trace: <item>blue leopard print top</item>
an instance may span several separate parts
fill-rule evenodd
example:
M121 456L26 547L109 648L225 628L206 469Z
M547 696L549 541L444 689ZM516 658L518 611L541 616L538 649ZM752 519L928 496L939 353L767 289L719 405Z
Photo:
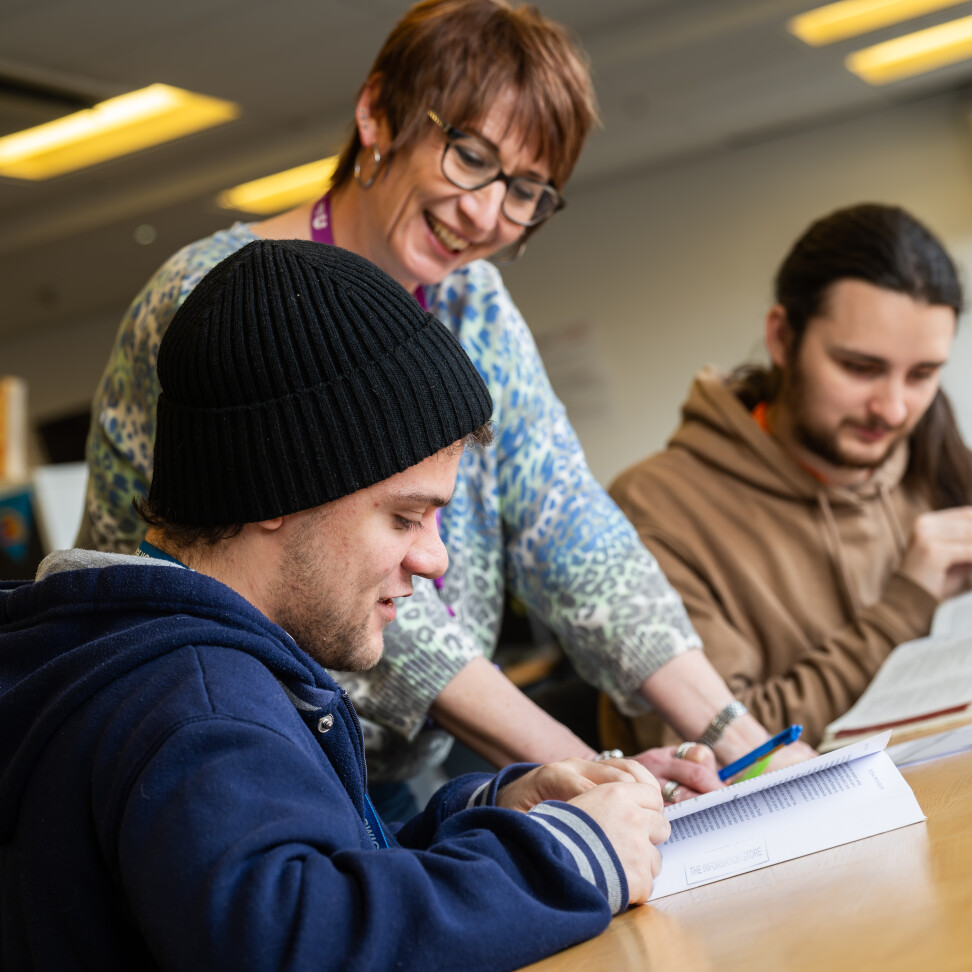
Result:
M363 719L372 780L406 779L444 757L450 743L448 735L425 724L429 707L442 689L470 659L494 652L501 619L504 583L557 634L582 678L609 693L623 711L632 715L647 708L637 689L648 676L678 653L700 645L680 600L635 532L588 470L578 439L550 385L531 334L492 264L477 260L425 292L430 310L452 329L486 381L495 402L496 441L487 449L469 448L463 456L453 500L442 512L441 531L451 559L441 592L429 581L416 577L413 597L400 603L398 618L385 632L385 653L377 668L365 673L337 673ZM148 283L126 313L95 399L87 452L89 482L81 544L108 551L133 552L146 530L131 509L132 496L146 493L151 475L158 385L155 368L160 340L180 303L211 267L257 237L245 224L238 224L177 252Z

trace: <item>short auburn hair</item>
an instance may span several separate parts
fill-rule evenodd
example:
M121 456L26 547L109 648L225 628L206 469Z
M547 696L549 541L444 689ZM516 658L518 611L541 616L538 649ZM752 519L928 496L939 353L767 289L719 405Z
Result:
M597 110L587 58L563 26L541 15L534 6L513 7L504 0L425 0L412 6L388 36L373 65L365 86L373 86L373 110L387 119L393 138L389 156L409 148L433 129L426 112L431 109L457 128L479 121L503 93L512 89L516 95L509 126L523 133L525 141L536 140L539 155L550 167L553 186L562 188L573 169L590 128L597 122ZM356 129L342 150L333 179L334 187L342 186L353 176L354 164L362 145Z

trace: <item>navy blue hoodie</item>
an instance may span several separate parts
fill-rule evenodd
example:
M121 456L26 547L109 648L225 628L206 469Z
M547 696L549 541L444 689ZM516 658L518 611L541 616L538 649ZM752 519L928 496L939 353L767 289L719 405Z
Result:
M436 794L424 812L392 834L375 818L369 823L362 736L346 693L287 634L229 588L206 576L166 564L113 555L67 552L45 560L37 581L0 586L0 941L3 969L283 969L310 970L439 969L496 970L516 968L600 932L627 901L627 885L615 852L591 817L564 803L542 803L527 814L492 807L497 790L524 768L455 780Z

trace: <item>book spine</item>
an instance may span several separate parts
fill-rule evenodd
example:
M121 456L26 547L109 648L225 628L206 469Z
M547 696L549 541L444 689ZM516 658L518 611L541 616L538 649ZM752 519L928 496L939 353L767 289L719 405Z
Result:
M833 734L833 739L845 739L850 736L869 735L888 729L896 729L965 711L971 703L965 703L959 705L914 716L873 725L844 729Z

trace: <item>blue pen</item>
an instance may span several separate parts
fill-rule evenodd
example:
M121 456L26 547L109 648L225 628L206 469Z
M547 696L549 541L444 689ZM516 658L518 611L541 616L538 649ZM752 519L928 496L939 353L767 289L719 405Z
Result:
M794 742L800 737L803 729L802 725L792 725L739 759L719 770L718 775L723 782L750 766L762 758L767 757L778 749Z

